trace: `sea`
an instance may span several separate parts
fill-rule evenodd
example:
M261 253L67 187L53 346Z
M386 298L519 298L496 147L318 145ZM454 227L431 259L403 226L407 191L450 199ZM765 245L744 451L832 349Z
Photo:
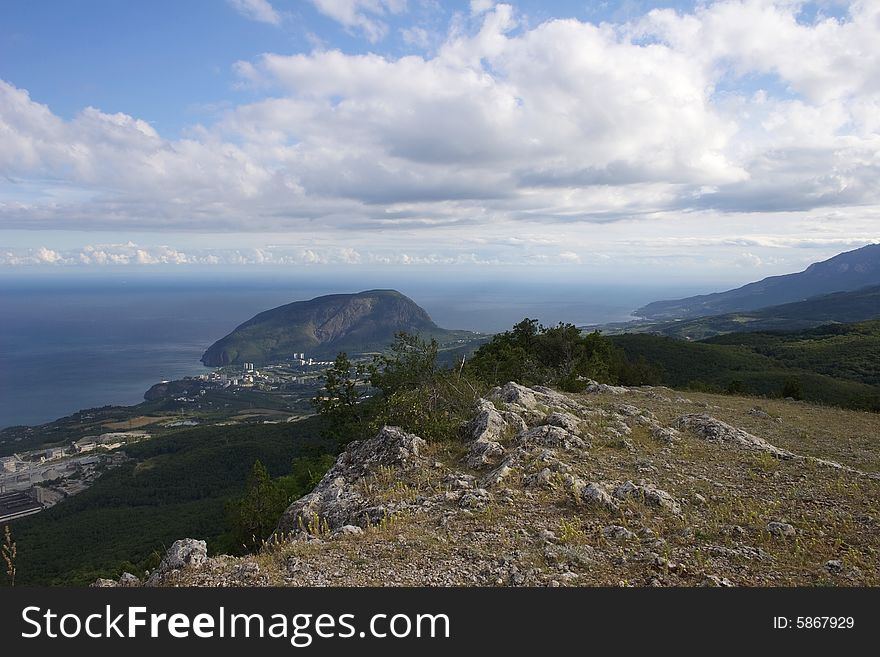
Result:
M640 286L588 286L573 280L564 283L518 279L510 275L457 277L382 271L329 275L295 275L284 271L267 273L131 274L72 275L68 273L0 276L0 427L41 424L83 409L109 405L130 405L142 401L144 392L157 382L206 372L198 360L208 346L260 311L325 294L384 288L398 289L428 311L438 326L491 333L505 330L526 316L548 325L563 321L580 325L627 320L635 308L653 300L692 294L696 290Z

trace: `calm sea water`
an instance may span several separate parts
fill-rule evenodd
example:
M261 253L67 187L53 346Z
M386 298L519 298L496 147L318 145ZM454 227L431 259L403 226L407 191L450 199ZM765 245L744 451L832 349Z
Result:
M183 279L158 276L133 278L53 277L0 279L0 427L46 422L82 409L101 405L138 403L152 383L206 371L198 361L206 347L258 312L281 304L329 293L357 291L377 287L395 287L415 300L443 327L490 332L504 330L527 315L548 324L564 320L580 324L623 320L637 306L682 290L590 289L575 285L520 284L504 279L481 281L439 281L431 277L393 276L377 273L348 277L296 279L284 274L241 277L193 277Z

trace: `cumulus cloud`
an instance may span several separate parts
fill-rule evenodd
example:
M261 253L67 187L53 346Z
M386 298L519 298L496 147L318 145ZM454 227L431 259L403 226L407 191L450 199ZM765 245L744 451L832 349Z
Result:
M880 12L875 2L854 2L845 17L804 20L799 1L721 0L685 13L659 9L628 23L598 25L571 19L529 24L511 5L473 2L470 15L453 20L431 55L350 54L326 48L292 55L270 53L235 65L239 78L258 98L230 108L213 124L192 127L184 138L169 139L140 118L88 107L66 120L12 83L0 81L0 226L8 228L67 228L226 231L319 231L337 235L339 249L349 234L396 236L394 250L360 248L350 255L303 246L290 262L377 262L506 261L503 249L521 249L517 258L592 263L590 241L614 233L587 227L641 221L639 231L663 239L678 225L699 234L717 224L723 233L710 239L786 239L766 225L796 227L820 242L877 237L867 225L880 205ZM377 42L387 33L389 17L405 13L406 2L385 0L313 0L318 11ZM258 262L257 254L96 250L60 256L78 262L199 262L198 258ZM546 250L523 236L549 233L561 239ZM273 10L252 16L278 16L270 3L240 1L234 6ZM428 36L410 28L409 43L420 46ZM475 233L492 248L470 249ZM426 239L447 251L418 249ZM503 239L520 239L527 246L502 245Z
M227 0L228 4L245 17L255 21L276 25L281 23L282 18L279 13L268 0Z
M0 265L32 265L49 264L63 266L88 265L112 266L201 265L295 265L338 264L353 265L362 262L362 256L356 249L343 247L324 247L316 248L294 247L273 247L226 249L210 248L183 250L166 245L152 246L142 246L130 241L125 243L90 244L79 248L54 250L44 246L34 249L5 249L0 252Z

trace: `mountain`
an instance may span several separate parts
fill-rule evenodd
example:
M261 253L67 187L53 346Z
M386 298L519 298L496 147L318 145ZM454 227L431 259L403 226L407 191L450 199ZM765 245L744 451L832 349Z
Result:
M628 332L650 333L695 340L731 333L767 331L797 331L831 323L848 323L876 319L880 319L880 284L856 290L817 296L803 301L767 307L758 310L732 313L657 323L622 325L618 328ZM609 332L621 332L616 329Z
M880 285L880 244L874 244L840 254L828 260L812 264L803 272L771 277L728 291L673 300L653 302L635 311L634 315L651 320L663 320L682 319L747 311L804 300L819 295L842 291L849 291L873 285Z
M425 311L406 296L394 290L372 290L353 294L334 294L288 304L258 314L212 345L203 355L201 361L207 366L221 366L246 362L261 364L290 358L293 353L304 353L309 357L332 357L341 351L356 353L378 350L388 346L393 340L396 333L404 331L442 339L455 337L465 333L440 329Z
M880 429L880 416L775 399L761 399L688 392L686 398L667 388L629 388L596 385L587 394L565 394L543 387L529 388L512 383L487 391L470 414L471 421L438 444L393 425L357 435L317 484L280 514L274 542L253 556L217 556L217 542L200 526L180 534L162 561L152 563L147 586L531 586L535 587L590 586L873 586L880 584L879 541L873 504L880 496L880 463L875 437ZM122 563L115 571L105 567L101 586L142 584Z

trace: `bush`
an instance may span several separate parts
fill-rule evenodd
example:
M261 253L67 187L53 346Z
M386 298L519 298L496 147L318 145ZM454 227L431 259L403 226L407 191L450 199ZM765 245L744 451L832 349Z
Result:
M443 369L438 364L438 343L434 340L426 341L415 335L399 332L387 355L376 357L367 370L374 394L370 399L350 392L356 388L351 381L351 366L344 354L340 354L334 366L327 372L327 382L315 401L318 410L332 432L343 442L365 435L371 435L385 425L398 426L427 440L443 440L458 436L462 425L472 417L476 402L486 387L459 369Z
M797 400L802 400L804 395L802 383L798 377L790 377L783 384L781 395L784 398L791 398Z
M390 349L390 354L376 357L369 368L371 385L387 396L399 390L414 389L432 382L439 369L437 361L439 347L436 340L425 341L418 336L401 332L396 334L395 340Z
M377 430L384 425L398 426L404 430L416 434L429 441L447 440L459 437L464 424L473 417L476 403L485 389L484 385L454 371L446 370L436 373L431 380L412 387L401 387L379 401L373 429Z
M574 324L560 323L554 327L544 327L535 320L526 318L514 326L512 330L493 336L492 340L478 348L468 365L468 370L477 378L491 385L501 385L511 380L527 386L540 385L553 385L568 391L576 392L584 388L583 377L606 382L614 382L614 370L615 353L611 342L597 331L584 336Z

